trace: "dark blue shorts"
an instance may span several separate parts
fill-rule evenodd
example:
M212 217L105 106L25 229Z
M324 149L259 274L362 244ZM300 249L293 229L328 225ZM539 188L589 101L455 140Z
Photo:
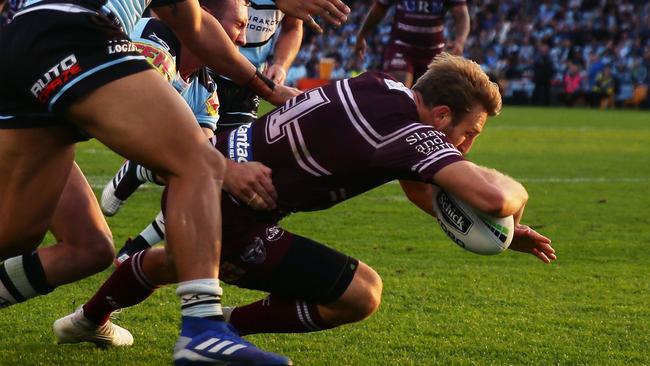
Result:
M75 4L39 3L20 11L0 34L0 111L0 128L20 128L43 127L65 123L65 114L72 103L92 91L112 81L151 68L131 43L128 37L112 19L93 10Z

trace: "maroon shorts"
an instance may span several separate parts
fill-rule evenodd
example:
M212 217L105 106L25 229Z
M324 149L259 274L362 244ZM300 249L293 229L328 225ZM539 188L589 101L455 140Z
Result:
M429 64L436 55L441 52L437 50L424 50L393 44L395 43L391 43L385 47L383 58L383 71L388 73L395 72L407 72L413 75L413 80L414 82L425 73Z
M228 194L222 196L223 233L220 280L240 287L258 290L293 298L325 304L330 303L340 298L351 282L358 266L357 260L324 245L282 229L275 219L257 216L249 210L232 201Z

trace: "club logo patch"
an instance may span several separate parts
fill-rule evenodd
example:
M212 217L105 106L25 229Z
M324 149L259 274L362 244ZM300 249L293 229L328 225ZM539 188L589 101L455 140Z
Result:
M259 264L265 261L267 256L266 252L266 248L264 245L264 241L259 237L255 237L254 243L248 246L244 251L240 258L246 263L250 263Z
M436 198L437 202L444 217L444 221L453 226L457 230L464 234L468 233L473 224L471 220L450 198L444 191L440 191Z
M266 229L266 237L267 241L276 241L280 239L283 235L285 231L278 226L274 226Z

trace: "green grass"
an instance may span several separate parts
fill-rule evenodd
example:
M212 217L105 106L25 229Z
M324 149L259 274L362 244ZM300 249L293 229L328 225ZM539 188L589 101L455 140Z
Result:
M531 195L524 221L552 238L560 259L548 266L529 256L508 252L495 257L482 257L463 251L449 241L432 221L404 199L397 184L389 184L326 211L293 215L282 223L286 228L328 244L358 258L374 267L384 279L383 303L378 313L361 323L319 333L296 335L258 335L249 338L262 347L291 356L297 365L467 365L573 364L650 365L650 190L650 112L520 108L508 107L501 116L490 122L469 157L476 162L499 169L523 181ZM50 324L87 299L112 270L61 288L45 297L0 311L0 365L154 365L169 364L178 329L178 302L171 288L164 289L142 304L121 313L118 322L132 331L137 341L132 348L102 350L88 344L56 346ZM117 217L109 219L118 246L145 226L157 211L160 189L148 186L130 200ZM116 171L122 160L93 141L79 145L77 160L97 189ZM259 298L263 294L226 286L225 304L236 304Z

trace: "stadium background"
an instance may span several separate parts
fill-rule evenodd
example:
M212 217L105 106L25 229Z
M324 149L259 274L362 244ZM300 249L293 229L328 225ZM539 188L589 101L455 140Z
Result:
M607 99L614 106L650 107L650 100L647 96L650 64L650 3L646 0L596 0L488 1L468 1L472 30L465 46L464 56L476 61L500 84L506 103L513 104L600 106L601 99ZM303 44L294 64L287 74L290 85L296 85L301 78L320 78L323 59L331 59L334 65L329 76L333 79L354 76L365 70L380 70L383 48L389 38L393 12L392 8L373 36L368 38L369 52L365 60L358 60L354 54L356 35L373 0L357 0L349 3L352 11L348 22L339 28L327 27L323 36L306 31ZM611 87L605 81L597 82L599 75L607 65L611 67ZM454 27L446 26L447 32Z

